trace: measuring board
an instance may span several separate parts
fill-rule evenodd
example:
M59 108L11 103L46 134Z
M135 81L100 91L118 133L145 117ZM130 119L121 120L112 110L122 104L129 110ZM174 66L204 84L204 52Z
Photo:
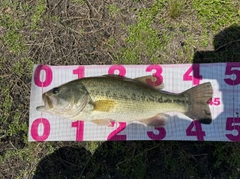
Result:
M189 140L194 141L198 140L203 141L240 141L240 119L239 115L240 111L240 90L240 62L232 63L193 64L156 65L96 65L74 66L58 66L36 65L34 67L31 89L29 127L28 141L96 141L119 140ZM42 96L43 93L55 87L78 78L106 75L107 74L116 74L130 78L135 78L143 76L154 75L164 83L164 91L175 93L180 93L192 87L205 82L211 82L213 89L213 98L208 101L212 115L213 120L211 124L201 124L197 121L193 121L183 114L175 112L167 113L171 116L167 123L164 127L151 127L142 125L139 123L133 123L117 122L111 127L97 125L91 122L83 122L81 119L74 121L55 116L45 113L36 111L37 106L43 105Z

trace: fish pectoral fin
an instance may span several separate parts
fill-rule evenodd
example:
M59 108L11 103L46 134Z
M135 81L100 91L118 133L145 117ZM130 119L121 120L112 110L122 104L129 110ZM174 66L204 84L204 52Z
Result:
M90 121L98 125L103 126L112 126L112 124L113 120L109 119L97 119Z
M109 112L113 109L115 105L115 101L113 100L97 100L99 101L95 101L94 104L94 110L99 111L105 112Z
M162 113L160 113L150 118L141 120L139 121L141 122L147 125L147 126L158 127L164 126L166 124L167 120L170 116L166 114Z

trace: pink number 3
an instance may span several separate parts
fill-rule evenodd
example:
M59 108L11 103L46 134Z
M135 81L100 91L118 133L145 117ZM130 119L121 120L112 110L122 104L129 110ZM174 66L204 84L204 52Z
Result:
M166 132L165 128L161 127L155 127L155 128L158 132L158 134L154 134L154 132L150 131L147 132L148 137L153 140L163 140L166 136Z
M151 71L155 70L155 73L153 73L153 77L154 76L158 79L154 82L150 79L145 79L148 81L146 81L149 85L154 86L158 86L162 84L163 80L163 78L161 74L162 74L162 67L158 65L150 65L146 68L146 72L153 72Z

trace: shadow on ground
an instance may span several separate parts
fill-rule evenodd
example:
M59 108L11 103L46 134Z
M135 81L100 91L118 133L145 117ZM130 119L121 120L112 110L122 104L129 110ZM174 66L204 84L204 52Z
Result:
M93 155L84 148L67 147L63 147L57 150L52 154L42 159L39 164L35 173L34 179L46 178L65 178L69 179L76 178L114 179L131 178L135 178L142 179L140 178L152 179L161 177L162 178L187 178L185 177L202 178L211 176L228 176L223 174L223 170L226 175L228 165L221 165L221 169L218 168L214 169L214 165L211 165L217 160L213 152L215 149L211 143L205 144L200 147L196 145L196 142L168 142L164 141L160 142L152 141L130 141L126 142L105 142L100 146L98 147ZM165 145L168 145L168 149L172 146L171 150L166 150Z

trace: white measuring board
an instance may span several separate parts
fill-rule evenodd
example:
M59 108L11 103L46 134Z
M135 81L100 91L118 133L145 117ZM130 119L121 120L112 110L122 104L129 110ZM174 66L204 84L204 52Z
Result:
M198 140L203 141L240 141L240 119L239 115L240 111L240 62L232 63L192 64L151 65L104 65L60 66L36 65L34 67L31 89L29 127L28 141L96 141L119 140L190 140L194 141ZM196 85L206 82L211 82L213 89L213 98L209 102L210 109L212 114L213 120L211 124L201 124L195 121L182 114L174 112L168 114L171 116L167 123L164 127L151 127L145 126L139 123L124 123L126 122L115 123L113 127L101 126L95 124L91 122L73 121L59 117L53 116L49 114L36 111L36 107L43 104L42 97L43 93L55 87L75 79L85 77L106 75L107 74L118 74L129 78L133 78L150 75L154 75L163 81L164 85L164 91L175 93L180 93Z

